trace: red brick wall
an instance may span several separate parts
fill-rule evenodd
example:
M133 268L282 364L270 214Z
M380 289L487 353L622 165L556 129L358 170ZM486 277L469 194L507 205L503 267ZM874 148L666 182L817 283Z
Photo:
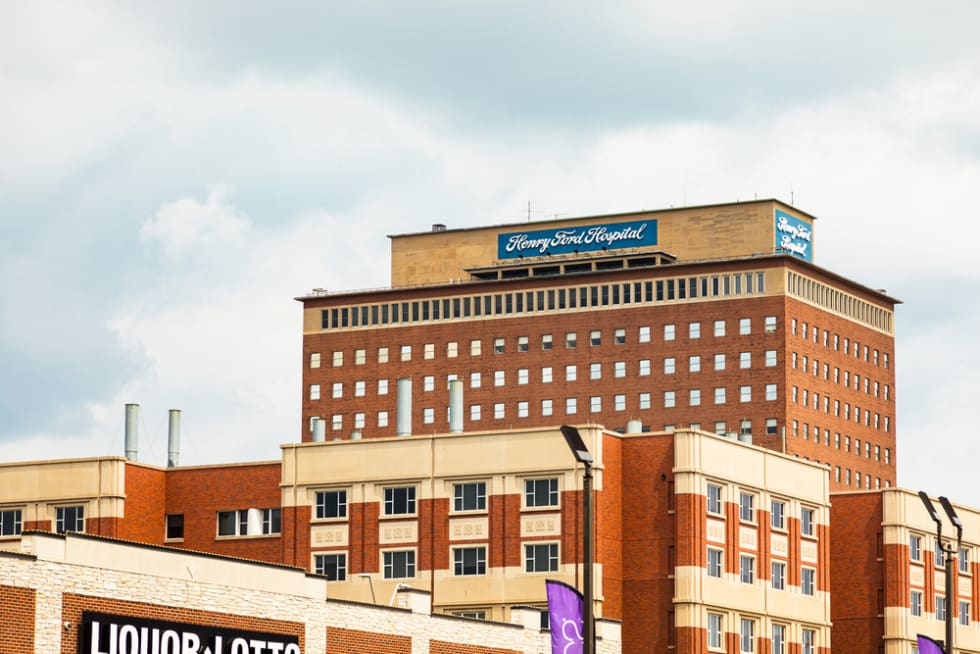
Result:
M253 508L279 508L281 503L280 491L281 465L276 463L233 466L171 469L167 471L166 488L166 513L184 513L184 539L182 543L167 543L182 548L279 563L283 556L283 540L280 536L231 538L217 538L217 511Z
M311 553L310 532L311 506L296 506L294 507L282 507L282 563L310 569Z
M467 645L436 640L429 640L429 650L430 654L520 654L517 650L499 648L482 646Z
M326 633L327 646L325 654L411 654L412 648L412 639L407 636L384 634L358 630L328 627Z
M2 585L0 589L0 642L0 652L7 654L33 654L34 650L36 591L32 589Z
M878 593L885 592L885 566L879 559L878 542L883 515L881 494L877 492L836 494L832 497L830 547L834 554L830 561L830 587L832 595L831 608L833 651L842 653L877 652L882 640L884 629L883 619L879 618ZM904 592L893 588L888 593L903 596L907 604L908 587L906 582Z
M157 544L163 544L165 533L166 471L127 463L125 467L125 515L119 526L117 536L125 539Z
M645 652L663 650L672 636L674 626L669 619L674 589L668 562L668 549L677 544L675 517L669 513L672 492L673 436L651 436L627 439L623 444L622 483L624 489L635 489L623 496L623 561L635 562L623 582L623 606L630 608L623 613L623 652Z
M622 594L623 569L622 550L623 528L622 439L603 435L603 468L602 473L603 489L597 493L595 514L597 523L595 532L596 552L596 560L602 563L603 577L602 582L603 600L602 611L603 617L621 620L623 615Z
M82 612L86 610L149 619L179 622L236 629L292 635L298 637L301 651L305 651L305 624L301 622L275 620L245 615L236 615L168 606L65 593L62 597L62 620L71 622L75 627L63 631L61 653L66 654L76 654L78 650L78 636L82 618Z

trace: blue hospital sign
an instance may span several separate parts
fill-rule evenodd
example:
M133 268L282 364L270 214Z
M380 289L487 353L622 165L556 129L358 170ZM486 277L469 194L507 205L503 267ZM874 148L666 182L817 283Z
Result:
M812 263L812 228L810 223L776 209L775 214L775 245L776 251L783 251Z
M498 233L498 259L509 259L523 257L533 257L560 254L653 246L657 244L657 220L640 221L594 225L522 232Z

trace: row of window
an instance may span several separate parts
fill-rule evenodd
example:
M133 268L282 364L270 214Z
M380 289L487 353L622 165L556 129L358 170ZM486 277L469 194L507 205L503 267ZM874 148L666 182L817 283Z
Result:
M882 486L882 480L879 476L873 478L871 473L863 473L855 470L853 473L853 479L854 487L860 489L863 484L866 489L880 489ZM842 469L839 465L835 467L834 477L836 482L848 486L852 486L852 470L849 468ZM890 480L885 479L885 488L892 486Z
M535 479L524 479L523 508L559 507L558 479L554 477ZM486 511L486 481L470 481L453 483L453 512ZM315 492L314 514L317 519L340 519L348 517L348 497L345 489L319 491ZM382 505L383 515L411 515L417 512L415 486L384 487Z
M747 617L739 617L739 651L746 654L750 654L763 649L756 642L757 625L760 619ZM725 615L709 612L707 616L707 646L709 650L725 651L726 647L724 639L725 629ZM787 643L787 633L788 625L774 622L771 626L771 638L768 650L771 654L786 654L788 650ZM802 627L800 634L801 638L800 651L804 654L815 654L817 650L817 629Z
M792 369L801 369L805 373L812 371L812 375L819 378L822 374L824 380L830 381L831 377L830 363L825 362L821 365L819 360L815 358L811 362L808 355L801 356L795 351L790 354ZM860 392L862 379L861 374L843 370L843 386L850 389L853 378L853 389ZM881 397L881 385L879 381L873 381L873 387L870 379L866 374L863 379L863 393ZM842 384L841 368L834 366L833 371L833 383ZM884 397L886 401L891 399L890 385L886 383L884 387Z
M631 305L640 305L691 299L759 295L765 292L766 272L754 272L629 282L549 289L398 302L390 302L321 309L321 329L327 330L453 320L539 313L557 311Z
M873 444L866 440L864 444L864 458L882 461L882 447L878 444ZM841 432L834 432L834 447L845 452L852 452L852 439L850 435L844 435L842 448ZM858 438L853 438L853 453L858 456L862 456L862 441ZM819 425L813 425L813 442L820 445L820 429ZM796 419L791 422L791 433L793 437L799 437L799 423ZM803 423L802 436L805 441L810 439L810 423ZM887 446L884 450L884 463L891 464L891 450ZM830 447L830 433L829 429L824 429L824 445Z
M711 322L714 337L726 337L728 320L718 319ZM748 335L753 333L752 319L748 317L738 318L738 335ZM677 324L664 324L662 336L664 342L676 341L677 336ZM576 349L578 345L578 332L570 331L564 334L564 349ZM627 331L625 327L613 328L613 344L622 345L627 343ZM687 329L689 340L701 339L701 322L688 322ZM637 333L637 343L651 343L651 326L639 326ZM588 341L590 347L600 347L603 341L602 330L589 330ZM493 354L502 354L507 352L507 343L505 337L494 337L493 342ZM398 352L400 361L411 361L413 356L413 345L406 344L400 346ZM552 350L554 346L554 335L550 333L541 334L540 346L542 351ZM775 333L777 328L777 316L766 316L763 321L765 334ZM530 336L517 336L516 341L516 352L528 352L530 347ZM377 348L377 363L381 364L388 363L390 359L390 347L382 346ZM470 342L470 356L482 356L483 340L473 338ZM459 357L459 342L451 341L446 343L446 358L455 358ZM353 359L355 365L365 365L367 361L367 349L355 349ZM331 357L331 367L344 367L344 351L333 351ZM423 359L432 360L436 357L435 343L424 343L423 348ZM321 368L321 353L315 352L310 354L309 368Z
M811 303L890 334L892 333L892 313L886 310L829 286L813 280L793 272L788 272L786 290L788 295L797 297Z
M77 532L85 532L84 506L63 506L55 508L55 529L56 533ZM23 514L21 509L8 509L0 511L0 537L6 537L19 536L23 530Z
M536 542L524 544L524 571L530 573L556 572L559 568L559 543ZM454 576L479 576L487 574L487 545L468 546L452 548L453 572ZM386 579L397 579L414 578L416 574L416 550L412 549L382 550L382 576ZM329 581L344 581L347 575L347 553L314 554L314 573L326 576Z
M922 554L923 550L922 546L923 540L922 536L915 534L911 534L909 540L910 561L923 562ZM971 573L970 568L969 549L965 547L960 547L957 554L957 567L960 573L967 575ZM934 563L937 568L944 567L946 554L940 541L935 539L933 548L934 558Z
M797 386L792 386L790 393L792 403L801 405L805 408L811 408L810 398L812 397L812 410L820 411L821 394L816 392L810 393L809 389L803 389L802 394ZM877 412L873 414L866 407L863 412L863 425L879 430L890 432L890 416L882 416ZM843 417L847 422L852 420L856 424L862 424L862 408L854 404L853 411L850 402L843 402ZM823 412L829 416L832 412L835 417L841 417L841 401L836 399L832 401L829 395L824 394L823 399ZM831 411L831 401L833 407Z
M739 501L739 521L751 523L756 523L757 499L758 495L753 492L741 490L738 495ZM724 518L724 500L723 495L724 487L709 482L706 487L706 506L709 514ZM780 530L786 530L786 501L771 498L770 505L770 524L773 529ZM799 516L801 535L811 537L816 536L815 525L816 510L805 506L800 508Z
M708 577L721 578L724 572L724 550L712 547L707 547L707 564L706 573ZM739 558L739 581L744 584L754 584L756 580L756 556L748 554L741 554ZM807 596L815 596L816 584L816 568L801 566L800 573L800 593ZM770 580L771 586L774 590L786 590L786 561L772 560Z
M910 593L910 613L914 616L923 616L923 591L913 590ZM945 622L946 618L946 596L937 594L934 597L934 604L935 610L934 615L936 620ZM960 625L965 626L970 626L970 602L965 600L959 600L958 605L959 609L957 619Z

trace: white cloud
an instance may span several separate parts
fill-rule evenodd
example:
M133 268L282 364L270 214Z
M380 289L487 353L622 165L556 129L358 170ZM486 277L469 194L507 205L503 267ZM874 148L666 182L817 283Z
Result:
M144 223L140 231L142 241L156 242L171 260L195 254L200 255L215 254L218 249L240 246L251 225L250 220L225 202L226 189L214 188L208 191L206 202L202 203L193 198L182 198L166 204L151 218Z

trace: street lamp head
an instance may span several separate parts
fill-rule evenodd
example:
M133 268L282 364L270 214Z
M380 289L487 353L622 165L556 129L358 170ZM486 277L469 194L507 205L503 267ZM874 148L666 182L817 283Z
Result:
M958 546L962 539L962 535L963 525L951 503L945 496L940 496L938 499L950 521L957 530L957 534Z
M923 491L919 491L918 494L922 502L930 516L936 524L937 536L941 542L942 526L942 522L939 514L928 495Z
M576 460L588 466L592 464L594 460L583 440L577 428L563 424L560 429L566 441Z

